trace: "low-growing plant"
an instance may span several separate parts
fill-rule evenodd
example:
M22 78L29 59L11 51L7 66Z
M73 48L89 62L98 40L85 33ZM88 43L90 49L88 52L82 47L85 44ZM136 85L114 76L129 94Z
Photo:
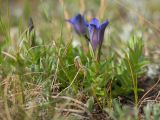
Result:
M134 92L135 102L136 107L138 104L138 92L139 92L143 89L138 88L138 78L145 73L145 67L148 63L148 62L143 55L143 42L142 38L139 38L135 36L133 36L129 41L128 45L127 43L127 48L122 52L123 54L121 58L120 60L119 58L119 63L116 67L116 74L118 75L115 75L115 82L113 82L113 86L115 87L115 91L113 91L113 95L124 95L128 94L132 91Z

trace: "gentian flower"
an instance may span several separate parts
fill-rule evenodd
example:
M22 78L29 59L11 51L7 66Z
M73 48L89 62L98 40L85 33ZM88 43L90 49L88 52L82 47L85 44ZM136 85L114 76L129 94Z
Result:
M93 18L88 26L90 39L90 42L92 46L94 53L96 50L98 46L100 51L102 44L102 41L103 43L105 29L109 23L108 19L107 21L106 19L101 25L99 22L96 18Z
M31 42L31 47L32 47L36 46L36 41L34 40L36 40L35 36L36 38L34 27L33 20L30 16L28 23L28 26L29 38Z
M30 16L28 23L29 34L30 32L31 34L31 32L34 28L33 20Z
M87 31L88 24L84 19L84 18L81 14L77 14L76 16L68 20L67 21L71 24L75 31L78 35L83 36L87 39L89 40L88 35L87 37L88 29Z

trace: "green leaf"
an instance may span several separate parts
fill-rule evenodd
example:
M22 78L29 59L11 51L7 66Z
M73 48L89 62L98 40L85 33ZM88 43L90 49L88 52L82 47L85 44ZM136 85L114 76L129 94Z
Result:
M94 107L94 99L92 95L88 100L87 99L86 105L89 111L92 112Z

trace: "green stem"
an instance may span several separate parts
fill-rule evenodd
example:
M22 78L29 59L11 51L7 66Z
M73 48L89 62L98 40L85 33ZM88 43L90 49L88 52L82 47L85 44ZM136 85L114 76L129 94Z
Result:
M133 92L134 90L135 101L136 109L138 105L138 94L137 83L138 85L137 80L137 75L135 74L134 76L134 72L131 64L129 60L128 55L125 56L127 56L127 60L129 67L132 79L133 83L133 90L134 88Z

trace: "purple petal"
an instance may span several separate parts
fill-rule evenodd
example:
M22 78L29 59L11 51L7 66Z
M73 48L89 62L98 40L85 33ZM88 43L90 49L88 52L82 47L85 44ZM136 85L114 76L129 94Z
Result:
M76 16L68 20L67 20L70 24L71 22L71 24L76 32L77 34L82 35L86 35L87 34L87 30L88 24L84 19L84 18L81 14L77 14Z
M90 23L91 25L95 25L97 29L98 28L99 28L100 23L99 23L98 19L94 18L93 18Z
M77 14L76 16L70 19L69 20L70 23L75 24L80 22L82 18L81 14Z
M96 50L97 46L99 43L99 38L98 40L99 36L99 32L96 26L97 25L90 24L89 27L90 41L94 51Z
M100 48L102 45L102 41L103 43L105 29L109 23L109 21L107 20L105 21L100 25L99 30L99 42Z
M100 25L99 29L103 30L103 32L108 25L109 24L109 20L108 19L106 20Z

